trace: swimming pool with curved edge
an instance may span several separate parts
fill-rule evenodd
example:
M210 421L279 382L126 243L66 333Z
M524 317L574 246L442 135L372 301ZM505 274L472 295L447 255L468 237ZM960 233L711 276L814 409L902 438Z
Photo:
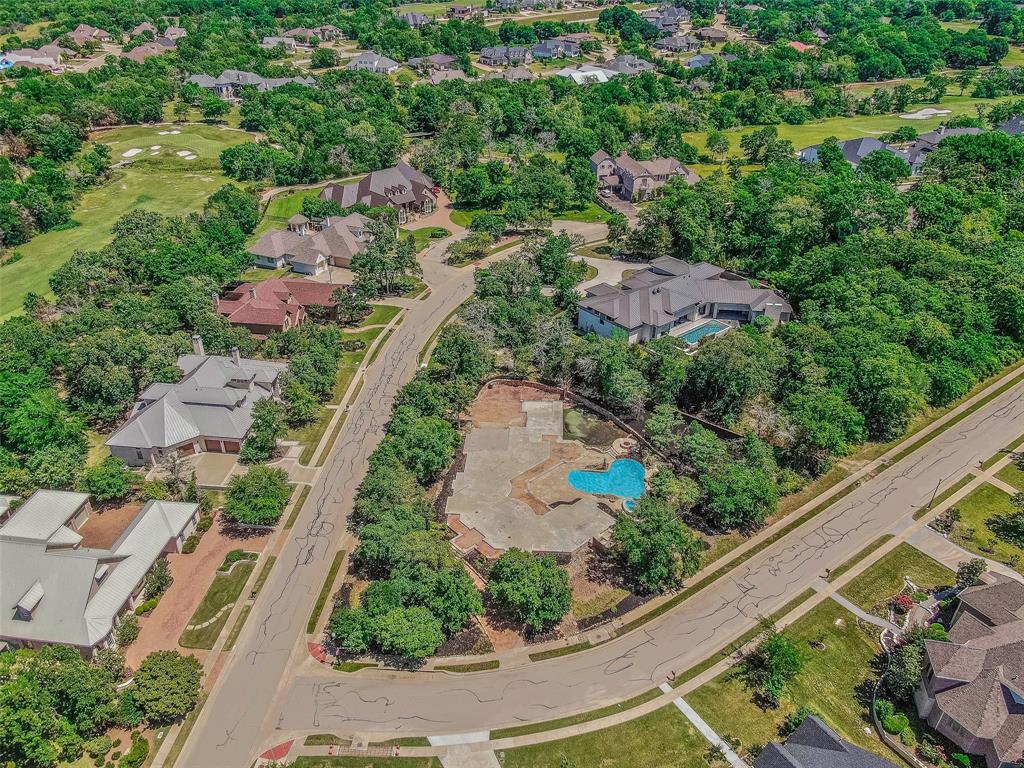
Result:
M643 495L645 488L644 480L646 472L644 465L634 459L615 459L606 471L573 470L568 473L568 482L574 489L594 494L614 495L629 499L636 499Z

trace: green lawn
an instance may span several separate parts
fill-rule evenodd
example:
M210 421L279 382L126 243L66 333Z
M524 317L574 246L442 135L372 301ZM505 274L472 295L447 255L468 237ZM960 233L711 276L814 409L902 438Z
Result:
M240 561L229 574L217 574L202 601L189 621L190 625L200 624L215 616L226 606L237 601L245 584L255 565L254 561ZM200 629L190 630L186 629L179 639L179 645L188 648L212 649L230 614L230 610L226 610L211 624Z
M862 704L865 683L872 684L875 678L870 664L881 650L873 636L858 627L855 617L834 601L829 600L819 605L786 629L785 633L797 642L806 657L805 667L784 696L780 708L764 711L752 702L752 696L734 670L724 673L685 697L690 704L720 735L738 738L744 751L754 745L762 745L779 739L779 729L786 717L802 705L814 708L845 738L857 745L895 762L897 758L882 742L864 732L864 727L870 724L870 711ZM824 640L825 650L817 650L810 645L820 639Z
M295 214L301 212L303 201L308 198L319 196L323 186L309 189L299 190L279 195L271 199L268 204L263 216L252 237L256 239L270 229L286 229L287 220Z
M386 325L401 311L401 307L385 304L374 305L372 312L366 318L361 321L360 326L365 327L380 325Z
M414 758L346 757L323 757L301 756L289 764L293 768L441 768L441 762L436 757Z
M414 240L414 246L417 254L425 250L432 241L446 237L451 234L445 227L429 226L413 230L402 230L403 237L409 233L413 234Z
M114 171L111 181L82 195L71 217L81 225L71 229L40 234L14 250L23 256L20 260L0 268L0 321L20 311L25 295L31 291L50 296L48 277L77 250L97 250L113 239L110 230L119 217L131 210L142 208L168 215L178 215L201 209L208 197L227 181L219 169L219 154L222 149L252 139L249 134L206 126L183 125L176 128L150 126L118 129L98 134L96 139L111 146L113 161L130 163ZM160 144L159 155L149 155L149 149L129 160L120 155L132 148L146 148ZM197 160L187 161L174 154L187 148L197 155ZM180 130L181 134L158 136L158 130Z
M704 768L708 765L704 756L709 745L674 705L669 705L637 719L602 730L566 739L497 752L502 768L557 768L568 765L586 768Z
M951 114L920 120L905 119L896 114L846 117L840 117L808 122L802 125L791 125L781 124L777 126L779 138L791 140L797 150L822 142L830 136L843 140L869 136L878 136L906 125L916 129L919 133L934 129L954 115L976 116L976 107L982 105L990 107L1000 99L979 99L966 96L946 96L939 104L925 103L913 103L907 110L911 112L927 107L949 109ZM737 156L742 154L739 143L741 137L758 129L755 125L724 132L731 142L730 154ZM683 138L700 150L705 150L707 132L692 132L683 134Z
M904 589L904 577L909 577L914 584L927 591L955 584L955 573L907 543L901 543L840 590L841 594L863 610L887 617L887 602Z
M588 223L591 222L606 221L610 218L611 214L591 200L581 208L569 208L552 212L553 219L558 219ZM476 216L489 213L500 213L502 212L479 208L460 208L456 206L451 213L451 221L457 225L468 228Z
M1024 549L997 538L986 523L993 517L1011 512L1015 510L1008 494L991 485L984 484L971 493L957 505L961 513L961 519L954 529L950 539L960 546L976 554L1006 563L1013 558L1017 559L1015 569L1024 574Z
M452 3L453 2L425 2L421 3L408 3L398 6L395 10L396 14L403 14L412 11L417 11L431 17L445 14ZM482 7L486 4L486 0L460 0L459 4L474 7Z
M1013 67L1024 66L1024 48L1017 46L1011 45L1007 56L1002 59L1000 63L1003 67Z
M1013 461L996 473L996 477L1020 490L1024 491L1024 472Z
M271 278L280 278L288 276L291 272L290 267L285 267L274 269L254 268L244 272L239 276L239 280L250 283L258 283Z

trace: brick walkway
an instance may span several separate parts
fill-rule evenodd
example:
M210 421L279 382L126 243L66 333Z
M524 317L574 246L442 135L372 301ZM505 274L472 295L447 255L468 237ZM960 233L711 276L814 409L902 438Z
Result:
M266 546L267 535L245 539L229 537L222 532L219 524L215 524L203 537L195 552L191 554L172 554L167 556L174 582L152 613L140 618L141 631L138 640L126 650L127 664L134 669L150 653L157 650L175 650L195 654L201 661L207 652L202 650L178 648L178 640L215 577L216 570L223 562L226 553L234 549L259 552Z

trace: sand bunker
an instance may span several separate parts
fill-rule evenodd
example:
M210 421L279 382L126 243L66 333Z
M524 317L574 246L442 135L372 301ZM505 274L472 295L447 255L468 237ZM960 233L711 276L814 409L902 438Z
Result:
M185 156L182 158L189 161L197 159L197 156L194 154L189 154Z
M158 131L157 135L167 135L171 132L166 130L160 130L162 131Z
M122 157L129 158L134 157L144 151L140 148L132 148L123 153L122 152Z
M194 154L189 150L180 150L176 152L176 155L180 157L185 157Z
M922 120L934 117L950 114L950 110L946 109L924 108L914 112L900 115L901 119Z
M149 147L150 151L155 151L161 149L161 145L154 145Z

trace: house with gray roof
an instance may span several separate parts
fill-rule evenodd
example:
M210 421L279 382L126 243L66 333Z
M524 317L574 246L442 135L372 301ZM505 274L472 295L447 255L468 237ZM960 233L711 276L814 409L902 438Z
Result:
M695 37L688 35L673 35L673 36L661 39L655 42L655 47L659 49L674 52L690 52L699 50L702 44L700 40Z
M194 354L179 357L176 364L183 376L177 383L154 382L142 392L127 421L108 438L106 443L112 454L132 466L156 465L172 453L185 456L203 452L238 453L252 425L254 408L261 400L280 395L280 378L287 369L287 363L241 358L235 348L229 356L206 355L201 338L196 334L192 339Z
M668 5L661 8L648 9L640 13L641 17L657 28L661 33L671 33L677 31L680 25L690 21L690 12L686 8Z
M533 57L530 49L522 46L495 46L483 48L480 53L479 63L486 66L513 66L532 63Z
M336 201L343 209L359 203L373 207L388 205L397 209L399 225L406 223L411 216L417 214L429 215L435 209L437 202L436 188L432 179L404 162L400 162L396 166L371 172L358 181L344 185L329 183L321 193L320 199Z
M631 344L668 335L678 337L693 345L702 337L726 332L735 325L751 322L762 315L778 323L788 321L792 315L792 307L778 292L766 287L752 286L747 278L707 262L689 263L669 256L653 260L648 267L617 286L601 283L589 288L579 306L577 324L582 331L609 337L617 332L625 335Z
M281 45L286 51L290 53L295 51L298 42L292 37L280 36L264 36L260 43L260 48L267 50L273 49Z
M715 44L728 42L728 33L724 30L714 27L704 27L697 30L695 34L700 39Z
M682 177L691 185L699 181L698 175L674 158L657 157L647 161L637 161L624 151L617 158L613 158L606 152L600 150L591 156L591 167L598 181L599 190L607 190L623 199L631 201L642 201L652 197L673 178Z
M577 57L581 55L582 51L581 46L578 42L571 40L557 38L553 38L535 44L531 49L531 53L534 59L548 59L572 57Z
M948 641L925 640L926 671L914 698L918 713L936 730L969 754L982 756L988 768L1012 768L1024 761L1024 584L1005 576L996 575L992 582L969 588L960 593L960 602L950 628Z
M606 69L628 76L633 76L641 74L645 72L653 72L656 68L654 64L646 60L631 54L624 54L615 56L603 65Z
M369 231L370 219L358 212L345 216L331 216L314 222L299 213L290 218L286 230L274 229L265 234L247 250L254 258L255 266L268 269L280 269L287 266L299 274L315 276L327 270L329 266L349 267L354 257L366 250L371 238Z
M437 53L427 56L410 58L407 62L409 66L414 68L426 74L432 71L453 69L458 63L458 58L447 54Z
M425 14L418 12L407 12L396 17L406 22L412 29L419 29L429 24L431 20Z
M948 128L943 125L933 131L919 135L918 138L906 149L907 159L911 166L913 173L918 173L924 165L928 157L940 144L944 139L955 136L970 135L977 135L983 133L983 129L976 127Z
M186 81L197 85L202 88L213 91L223 99L239 98L246 87L251 87L261 92L271 91L288 84L296 84L308 87L315 87L316 82L313 78L306 76L274 78L265 78L255 73L236 70L225 70L217 78L204 74L191 75Z
M373 51L369 51L361 53L349 61L345 68L350 71L366 71L384 75L392 74L398 71L400 66L398 62Z
M47 644L62 644L75 647L86 656L114 644L114 631L123 616L134 608L141 595L146 574L163 554L180 552L185 539L195 531L199 514L198 504L150 500L109 549L84 546L81 530L92 513L88 494L39 489L0 526L0 640L13 647L36 647Z
M312 28L299 27L287 30L281 34L285 37L292 38L307 45L311 44L314 39L321 41L328 41L337 39L343 36L342 30L330 24L326 24Z
M520 82L531 82L537 79L538 75L523 64L518 66L498 71L491 72L486 75L486 79L503 79L509 82L517 83Z
M889 152L909 162L909 155L905 152L894 148L873 137L864 137L840 142L839 146L845 159L856 168L860 165L864 158L876 151L882 151ZM821 145L814 145L799 151L799 158L801 162L806 163L816 162L818 158L818 151Z
M754 768L896 768L894 764L843 739L819 718L813 715L807 717L790 735L784 744L774 743L767 744L754 762Z

